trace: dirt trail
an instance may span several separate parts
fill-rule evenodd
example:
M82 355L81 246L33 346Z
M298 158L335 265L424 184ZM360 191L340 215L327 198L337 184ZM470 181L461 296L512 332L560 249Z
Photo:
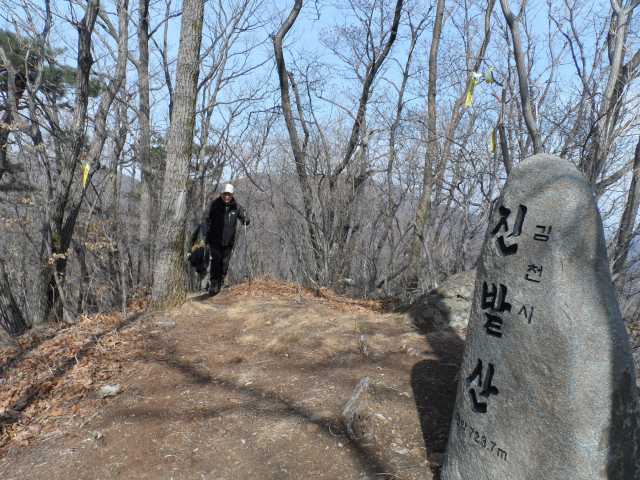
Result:
M39 394L20 412L5 408L5 432L0 463L0 479L131 478L176 479L429 479L438 477L438 465L445 449L455 396L456 377L463 344L455 333L439 331L428 333L418 331L406 316L379 312L385 307L376 302L360 302L343 298L317 298L306 291L300 296L293 285L265 281L238 286L215 297L195 296L184 306L157 316L133 320L117 329L118 343L96 342L93 363L103 357L114 363L108 349L116 347L118 360L111 374L87 383L83 395L76 394L52 411L55 393ZM366 407L353 426L356 437L348 435L338 416L360 380L368 376L371 382L360 399ZM7 388L19 373L20 362L0 370L2 399L21 392ZM123 390L113 398L99 399L98 390L106 384L121 384ZM72 353L77 370L87 369L85 358Z

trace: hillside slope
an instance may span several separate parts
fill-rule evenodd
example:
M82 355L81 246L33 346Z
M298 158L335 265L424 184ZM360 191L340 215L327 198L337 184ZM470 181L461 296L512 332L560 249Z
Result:
M33 332L19 348L6 349L0 358L0 412L2 423L0 474L1 478L112 478L299 479L306 478L351 479L377 478L428 479L437 477L452 414L462 342L457 334L443 330L420 332L408 316L390 313L394 304L346 298L324 290L321 297L286 283L263 280L237 286L215 297L193 296L185 306L150 317L144 314L143 304L127 322L116 315L87 319L67 329ZM357 385L368 376L368 383L344 420L341 413ZM121 387L115 396L100 398L99 391L106 385Z

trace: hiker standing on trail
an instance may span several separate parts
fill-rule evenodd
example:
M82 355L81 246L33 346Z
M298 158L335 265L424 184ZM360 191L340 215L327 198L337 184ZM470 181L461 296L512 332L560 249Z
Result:
M248 225L251 221L246 217L244 208L235 201L233 194L233 188L232 184L226 184L220 196L211 203L209 214L209 237L211 260L210 276L211 282L209 289L209 293L214 295L220 292L226 277L234 244L236 231L236 224L238 220L244 225Z
M210 251L208 235L208 213L203 213L203 222L196 226L191 235L190 240L189 253L187 257L190 264L196 270L197 276L197 293L207 290L207 280L210 261Z

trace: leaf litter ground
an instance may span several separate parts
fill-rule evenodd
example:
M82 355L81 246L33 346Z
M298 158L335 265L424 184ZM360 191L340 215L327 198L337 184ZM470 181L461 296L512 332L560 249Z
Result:
M131 478L176 479L437 479L452 416L462 343L459 333L440 330L419 331L406 315L391 313L395 303L348 298L323 289L318 292L291 284L263 279L234 287L214 297L193 295L183 307L149 316L144 300L131 306L131 314L126 321L119 314L84 317L75 325L34 330L0 353L0 479ZM348 432L339 416L358 383L367 376L371 382L358 400L364 406ZM103 387L120 385L120 393L102 399L98 393Z

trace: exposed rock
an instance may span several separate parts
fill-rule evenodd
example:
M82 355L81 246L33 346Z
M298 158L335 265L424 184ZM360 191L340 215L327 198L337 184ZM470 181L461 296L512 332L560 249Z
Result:
M445 480L487 479L622 480L640 478L640 406L629 342L611 279L602 221L590 186L570 162L541 153L519 163L512 171L490 218L478 264L476 284L459 379L455 410L441 478Z
M401 446L392 444L390 448L394 452L401 455L405 455L409 453L409 449L406 448Z
M122 389L120 384L116 384L118 385L105 385L99 392L100 397L103 398L117 395Z
M315 413L308 419L312 422L315 422L323 420L331 420L333 417L333 412L329 411L323 411Z
M404 311L409 314L417 325L428 325L440 327L450 327L456 329L463 329L467 326L472 302L476 271L472 269L452 276L436 288L425 294L408 306L399 308L400 312Z

